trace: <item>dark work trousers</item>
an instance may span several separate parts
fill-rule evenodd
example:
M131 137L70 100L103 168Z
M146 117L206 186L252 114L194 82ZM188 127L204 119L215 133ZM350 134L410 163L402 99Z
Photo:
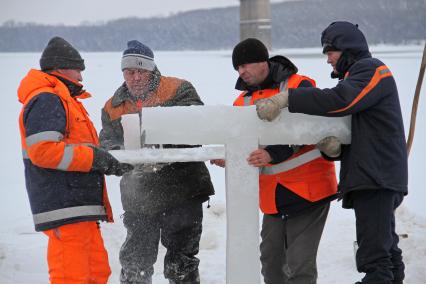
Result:
M180 206L160 213L155 215L144 215L126 211L124 214L123 222L127 230L127 237L121 248L119 257L122 268L120 278L121 284L147 284L152 283L151 279L154 272L153 266L157 259L159 240L167 250L164 261L164 275L167 279L176 281L172 283L199 283L199 281L192 282L180 281L185 280L187 275L198 275L198 271L199 259L195 257L199 250L199 242L201 237L203 213L202 208L202 202L198 201L191 201Z
M325 204L311 209L303 214L284 220L280 217L268 215L264 214L261 234L262 240L260 246L262 273L265 284L315 284L317 279L317 269L316 260L318 248L327 216L329 211L330 203Z
M356 255L357 268L359 272L367 273L361 283L376 284L390 284L400 282L404 279L404 264L402 260L402 252L398 245L399 239L395 231L395 210L401 203L403 199L403 193L382 189L376 190L363 190L350 193L356 218L356 231L358 247Z

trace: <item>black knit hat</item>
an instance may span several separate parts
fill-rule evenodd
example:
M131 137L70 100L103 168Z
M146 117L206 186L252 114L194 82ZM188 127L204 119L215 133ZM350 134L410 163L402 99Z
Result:
M233 50L232 57L232 61L234 69L237 70L239 65L250 63L255 63L259 62L268 61L269 57L268 49L266 47L260 40L253 38L249 38L242 41L235 46Z
M84 70L85 68L84 61L77 50L67 41L60 37L53 37L48 43L41 56L40 61L40 67L42 71L50 70L65 69L73 69Z

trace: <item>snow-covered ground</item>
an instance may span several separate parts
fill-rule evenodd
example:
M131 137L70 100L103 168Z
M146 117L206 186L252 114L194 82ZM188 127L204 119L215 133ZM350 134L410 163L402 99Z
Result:
M1 159L0 238L0 284L23 283L48 283L46 256L47 239L43 234L34 232L31 214L26 195L18 127L18 117L21 105L17 102L16 90L20 80L30 68L37 68L40 54L28 53L2 53L0 57L0 70L2 102L0 106L0 128L2 132L0 143ZM400 242L407 267L407 278L406 283L415 284L425 283L426 245L426 192L424 188L422 162L421 158L426 158L426 151L420 148L426 144L426 105L424 96L420 102L417 121L417 131L410 159L410 174L409 187L410 193L397 213L397 232L409 236ZM230 105L237 94L233 87L238 74L233 70L230 57L231 51L191 52L159 52L155 53L157 65L163 74L187 79L192 82L207 105ZM355 236L353 211L340 208L341 204L334 201L325 230L318 255L319 284L353 283L362 277L355 269L353 249L353 243ZM212 199L210 209L205 209L204 228L199 256L201 260L200 266L202 282L207 284L225 283L226 204L225 199L224 173L222 169L209 166L217 194ZM84 83L87 90L94 96L84 102L96 126L100 130L100 109L113 92L122 82L122 75L120 69L121 53L83 53L87 69L84 73ZM411 104L419 69L422 47L416 46L380 46L373 49L373 54L384 61L391 69L398 83L407 133L411 109ZM119 179L111 176L108 180L109 192L115 215L116 223L103 225L103 233L113 273L109 283L117 283L120 267L118 260L118 251L125 237L125 233L120 216L122 212L118 183ZM329 78L330 67L325 64L326 58L320 54L320 49L293 49L273 52L287 55L299 66L300 73L312 76L321 87L331 87L336 83ZM162 276L164 250L161 246L155 270L154 283L167 283ZM424 95L426 86L422 89Z

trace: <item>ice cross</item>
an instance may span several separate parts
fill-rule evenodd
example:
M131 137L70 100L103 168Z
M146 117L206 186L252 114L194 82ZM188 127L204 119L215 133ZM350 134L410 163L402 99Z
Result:
M226 190L227 239L226 254L226 284L260 284L259 242L258 169L248 165L246 159L250 153L261 145L288 144L314 144L326 136L334 135L346 144L350 144L350 117L330 118L297 114L291 114L285 109L279 118L272 122L265 122L258 119L254 107L210 106L192 106L188 107L168 107L144 108L142 112L142 128L139 123L139 115L125 115L122 121L124 132L125 149L131 149L122 151L111 151L119 160L133 163L156 162L201 161L222 158L226 159L225 180ZM141 131L145 131L146 144L226 145L223 147L205 147L185 149L140 149L140 142Z

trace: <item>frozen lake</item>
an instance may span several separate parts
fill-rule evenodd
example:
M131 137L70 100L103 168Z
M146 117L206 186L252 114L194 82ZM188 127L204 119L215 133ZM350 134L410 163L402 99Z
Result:
M0 231L0 283L47 283L47 269L45 261L46 238L42 235L34 232L30 210L26 195L18 125L18 118L21 106L17 99L16 91L20 81L30 68L38 68L39 53L0 53L0 72L3 100L0 106L0 128L3 133L0 143L2 162L1 178ZM409 162L409 193L399 213L398 224L402 224L400 233L409 233L409 239L401 241L408 264L407 284L423 283L426 276L423 265L426 261L426 206L426 193L422 176L422 159L426 158L426 150L421 150L421 145L426 145L426 86L423 86L417 120L416 134ZM155 52L155 60L163 75L183 78L192 82L206 105L231 105L238 92L233 88L238 74L233 70L230 57L231 51L178 52ZM360 279L355 270L353 261L352 242L354 238L354 222L351 210L342 210L336 201L333 206L320 248L319 257L319 284L332 283L350 283ZM209 167L216 190L216 196L212 198L212 208L205 210L204 229L200 253L201 263L200 267L203 283L224 283L225 269L224 258L225 246L225 212L224 173L222 169ZM100 109L123 80L120 68L121 53L82 53L87 68L83 75L85 88L94 96L84 102L98 130L100 130ZM384 46L373 48L373 55L386 63L392 71L398 86L407 134L409 123L412 100L417 80L422 52L422 46L401 46L395 47ZM307 75L315 79L319 87L332 87L337 83L328 76L331 70L326 63L326 57L320 54L320 49L277 50L272 53L287 55L299 68L299 73ZM112 225L104 225L103 230L113 272L110 283L117 283L119 270L118 251L126 233L119 217L122 212L117 178L108 178L109 192L115 215L116 223ZM165 250L161 249L155 275L155 283L166 283L162 275L162 256Z

